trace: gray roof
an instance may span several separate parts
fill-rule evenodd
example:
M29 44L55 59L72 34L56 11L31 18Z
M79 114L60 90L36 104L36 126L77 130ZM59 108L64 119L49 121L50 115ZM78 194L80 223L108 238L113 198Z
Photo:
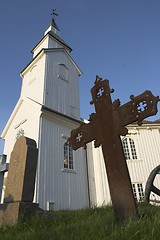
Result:
M49 33L48 31L49 34L57 40L68 48L71 53L72 50L66 42L60 37L54 33L50 31Z
M72 48L70 48L68 44L60 37L56 34L51 31L49 31L36 45L32 50L31 52L33 53L33 51L37 46L37 44L38 46L40 42L44 39L47 34L48 36L48 34L56 40L65 47L68 48L69 52L73 51L72 50Z
M50 24L49 27L51 25L59 31L60 31L60 30L57 25L54 19L52 19Z

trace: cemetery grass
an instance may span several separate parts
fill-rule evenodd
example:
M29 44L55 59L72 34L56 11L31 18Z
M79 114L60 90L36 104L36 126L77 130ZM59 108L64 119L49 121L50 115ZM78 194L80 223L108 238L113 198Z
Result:
M21 222L11 227L4 227L0 229L0 239L7 240L17 239L18 240L85 240L142 240L160 240L160 207L153 206L140 203L142 204L138 204L139 218L136 220L130 220L123 224L115 224L114 219L112 208L108 206L106 206L99 208L86 209L75 211L64 211L50 212L49 215L38 216L34 216L28 221L21 220Z

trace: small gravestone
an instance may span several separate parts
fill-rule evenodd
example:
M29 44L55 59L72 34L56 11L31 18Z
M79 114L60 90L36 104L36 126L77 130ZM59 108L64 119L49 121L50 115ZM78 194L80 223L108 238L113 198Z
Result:
M28 217L32 214L36 212L41 210L37 204L33 202L35 184L36 170L37 166L38 150L36 147L36 142L33 140L22 136L16 142L11 155L6 185L4 196L4 203L0 205L0 225L12 225L18 222L21 217Z

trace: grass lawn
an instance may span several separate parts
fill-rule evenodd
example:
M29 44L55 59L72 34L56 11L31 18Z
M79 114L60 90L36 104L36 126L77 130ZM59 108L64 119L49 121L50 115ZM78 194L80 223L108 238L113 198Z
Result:
M111 207L103 207L99 208L87 209L75 211L64 211L50 212L49 216L44 215L43 217L34 216L31 220L26 222L22 222L14 226L10 227L5 227L0 229L0 240L10 240L14 239L25 240L53 240L51 239L60 240L74 240L87 240L128 240L160 240L160 207L153 206L144 204L138 204L139 218L138 220L130 221L126 223L121 225L117 225L114 221L113 211Z

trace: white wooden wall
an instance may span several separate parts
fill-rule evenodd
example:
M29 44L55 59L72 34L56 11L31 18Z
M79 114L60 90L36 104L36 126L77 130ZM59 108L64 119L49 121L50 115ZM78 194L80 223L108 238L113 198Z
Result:
M27 137L34 139L37 143L38 144L39 121L40 111L40 106L32 101L28 99L25 100L27 101L23 101L21 100L17 103L21 105L19 106L16 112L16 108L15 110L15 115L13 119L12 124L8 126L7 132L5 138L4 154L8 155L7 156L7 161L8 163L10 159L10 155L13 149L14 145L16 141L16 136L19 130L24 130L24 135Z
M67 209L78 209L88 207L88 189L87 176L86 165L85 152L82 148L74 152L74 171L68 170L63 169L64 161L64 144L67 140L66 137L69 137L71 129L75 128L79 125L68 120L68 122L62 118L57 116L53 114L43 114L41 117L41 129L39 147L39 164L38 169L37 184L36 189L37 193L36 200L40 205L43 209L47 209L47 202L54 202L54 210Z
M22 78L22 83L21 98L24 99L29 98L35 101L40 104L43 104L44 87L45 63L45 53L43 52L42 51L41 55L34 60L32 62L21 74Z
M110 196L109 188L107 178L107 176L104 163L101 147L99 148L94 148L94 143L92 142L88 144L87 145L87 159L88 163L89 181L89 186L90 194L91 206L100 206L104 204L109 204L111 203Z
M53 109L64 114L72 117L78 119L80 119L79 105L79 93L78 76L78 72L77 70L69 58L66 54L63 49L61 50L51 50L46 52L46 61L45 80L46 84L45 86L44 101L44 105L49 108ZM67 67L68 71L68 75L67 79L62 79L60 76L60 64L64 64Z
M127 160L129 170L131 178L132 183L141 182L143 183L143 188L145 189L147 179L148 179L150 173L156 166L160 164L160 124L145 124L140 127L136 127L132 126L128 127L129 131L129 136L131 136L133 140L134 139L137 151L137 155L138 159L136 160ZM159 189L160 187L160 179L159 175L157 175L154 183ZM153 192L150 197L158 200L159 198L157 195L153 196Z
M32 50L33 54L33 58L34 57L43 49L54 48L62 48L62 46L59 42L54 39L56 38L53 38L50 34L48 35L47 35L43 38L42 39L39 44L35 46L36 47Z
M133 183L143 183L143 189L145 189L146 182L150 173L156 166L160 164L160 124L143 124L142 126L132 125L128 126L129 133L126 137L131 137L135 143L137 154L138 159L134 160L127 160L127 163L130 175L131 181ZM101 147L95 149L93 142L88 144L87 145L88 162L89 170L89 176L90 196L92 205L97 205L110 204L111 202L110 194L108 184L102 152ZM157 174L154 184L160 189L160 176ZM151 199L159 199L159 197L151 195Z

